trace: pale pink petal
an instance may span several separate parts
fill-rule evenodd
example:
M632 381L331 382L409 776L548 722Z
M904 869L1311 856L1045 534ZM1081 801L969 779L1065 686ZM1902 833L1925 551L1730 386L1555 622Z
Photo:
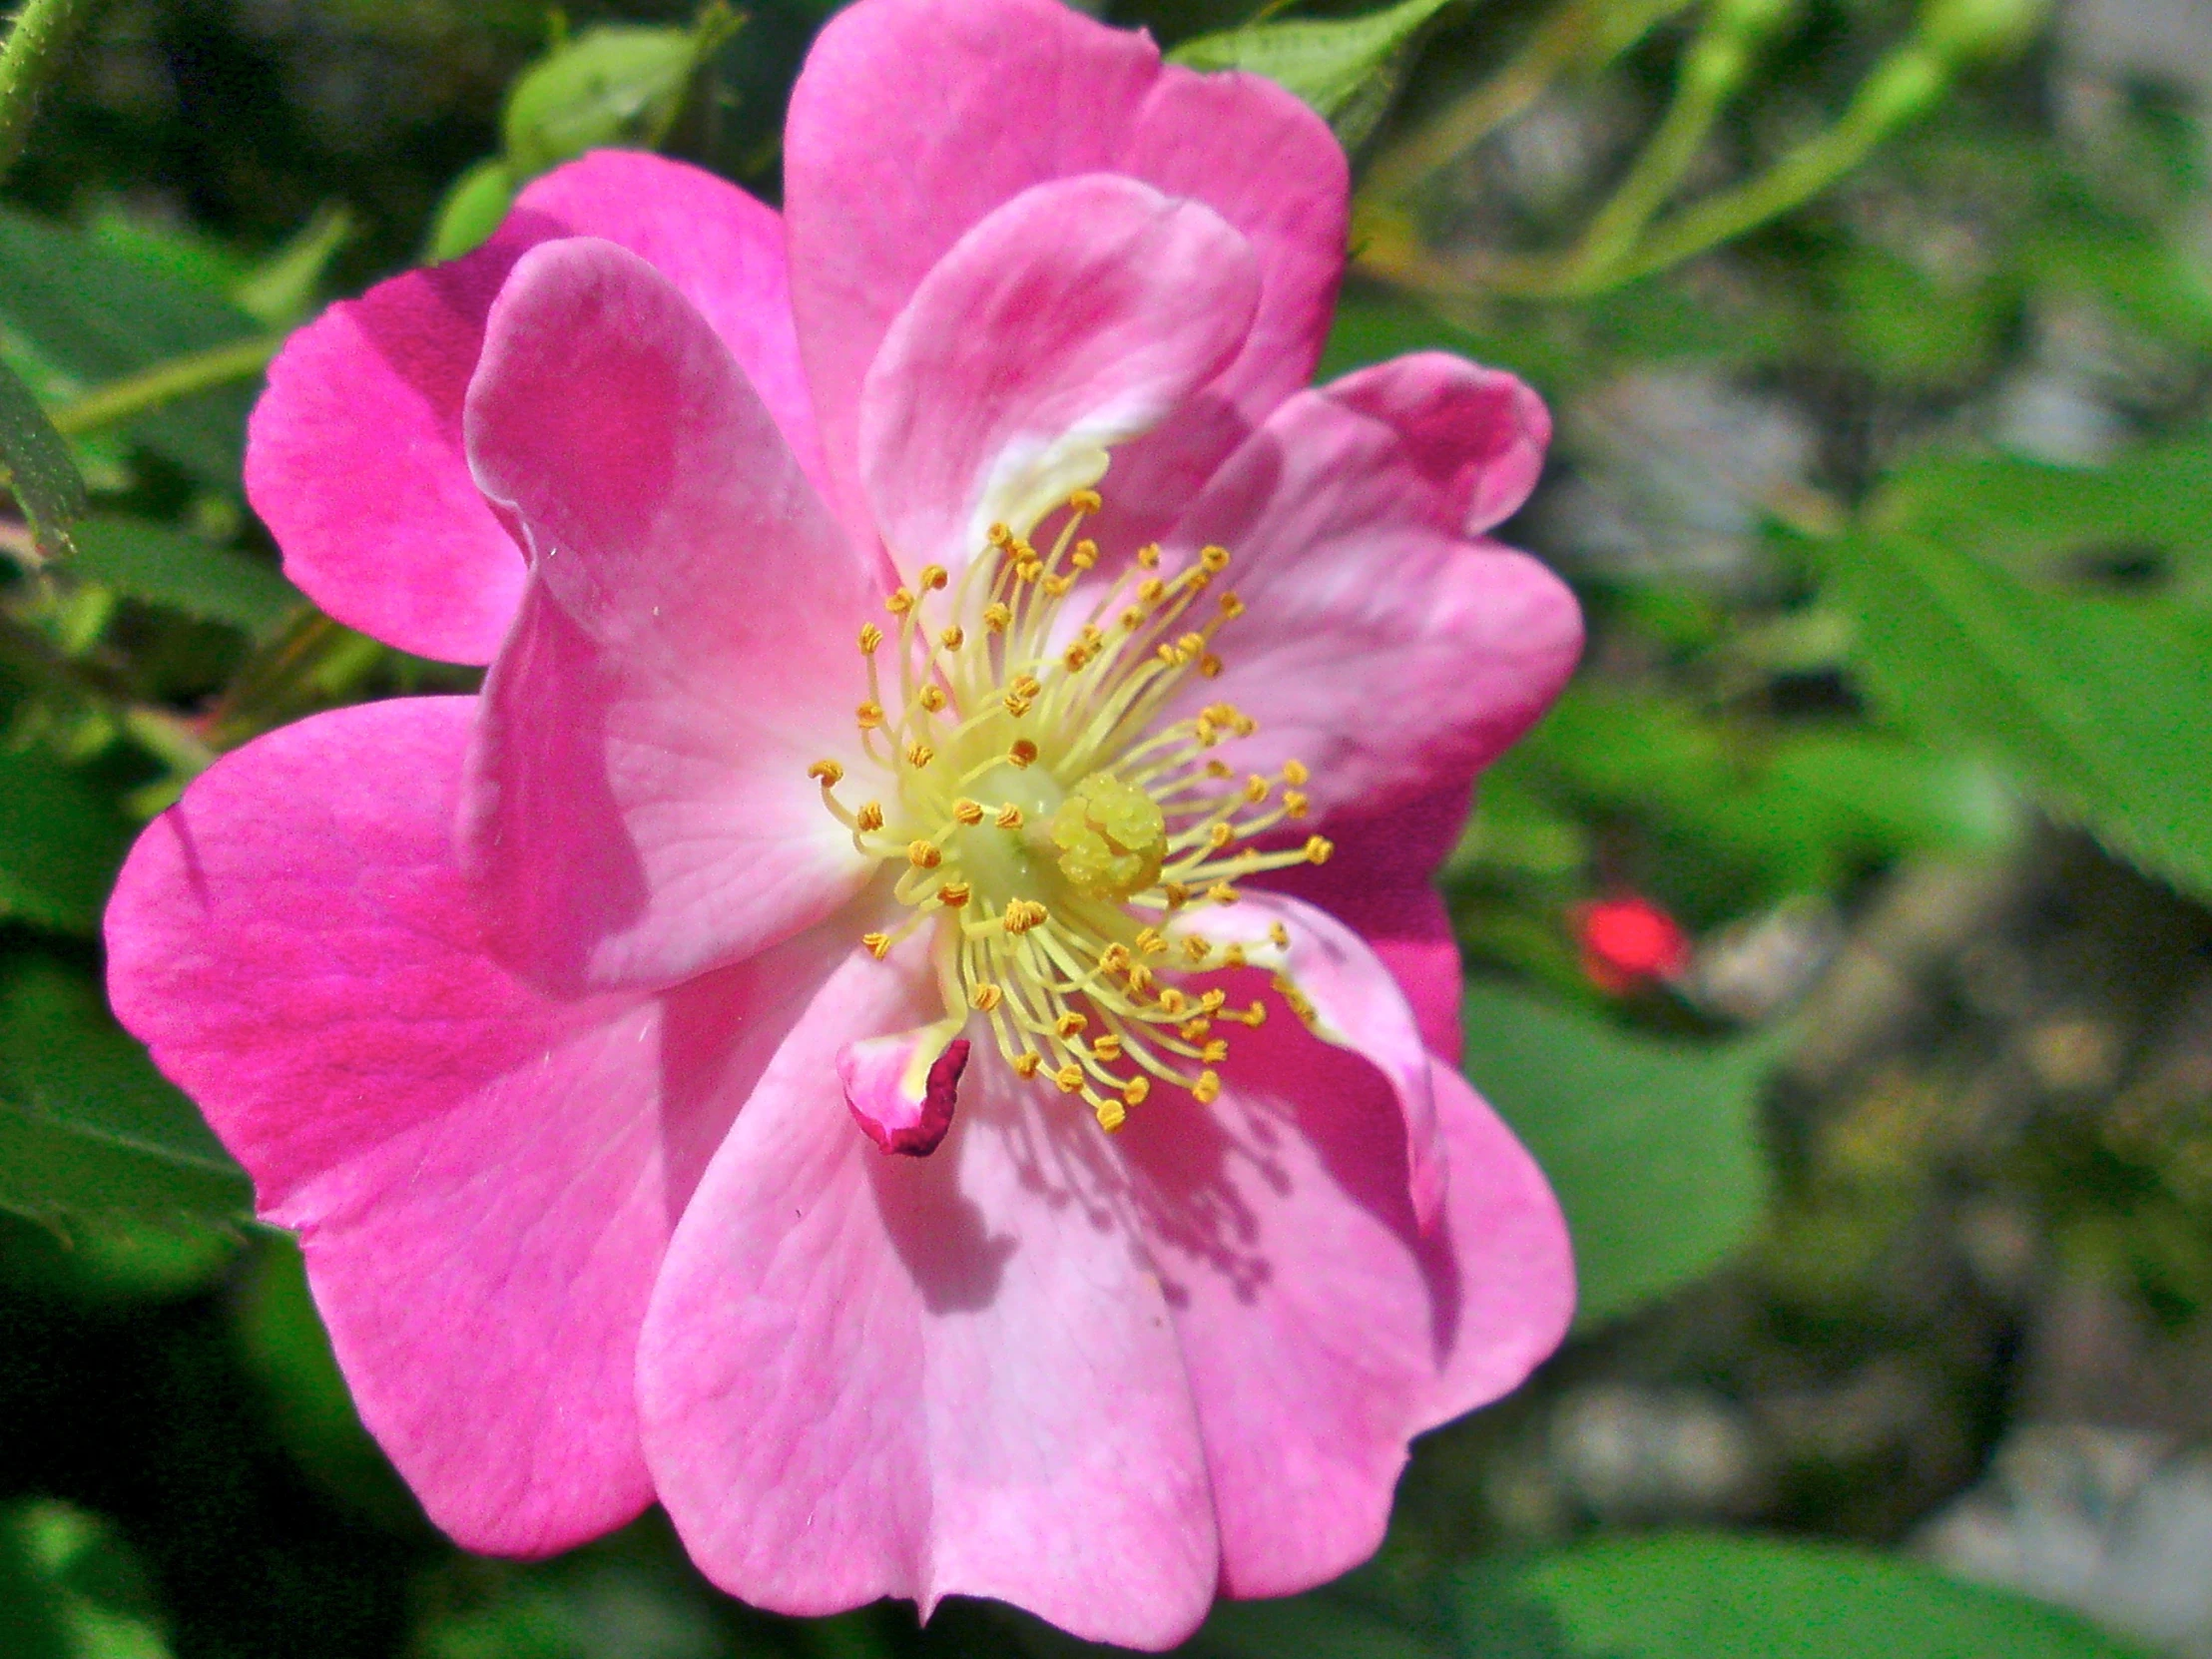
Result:
M825 916L851 895L871 867L825 805L808 767L856 737L851 713L866 694L855 630L881 607L873 580L829 517L730 353L679 293L640 259L603 241L570 238L524 256L494 308L468 408L469 453L482 489L515 512L535 551L523 612L486 685L463 824L463 856L502 959L559 990L664 982L743 956Z
M541 242L574 235L604 235L657 264L711 320L762 392L805 465L820 467L812 413L798 365L779 217L742 191L698 169L646 155L608 151L583 158L530 184L490 245L456 262L381 282L358 300L341 302L292 335L276 361L250 426L245 478L251 501L279 543L287 575L329 614L400 649L455 662L489 662L512 617L525 575L520 551L471 480L462 445L461 409L492 299L519 255Z
M1349 176L1344 154L1324 123L1288 92L1254 75L1204 76L1163 64L1147 36L1103 27L1053 0L863 0L832 19L818 39L794 94L786 137L786 197L796 310L830 470L848 523L865 523L857 440L862 381L885 333L931 268L972 226L1031 186L1093 172L1121 173L1210 206L1250 241L1261 266L1263 297L1245 350L1203 396L1117 461L1108 501L1124 535L1148 536L1254 425L1310 376L1327 332L1346 244Z
M1234 905L1194 907L1180 912L1166 930L1172 939L1204 938L1217 951L1229 944L1241 947L1247 962L1287 979L1311 1006L1310 1031L1325 1042L1362 1054L1387 1078L1403 1128L1409 1189L1415 1215L1427 1226L1442 1212L1447 1176L1430 1079L1430 1057L1415 1015L1396 979L1362 937L1338 917L1289 895L1248 887Z
M932 268L885 335L862 392L858 435L864 480L875 522L902 576L936 562L957 574L996 522L1023 536L1078 488L1095 485L1107 469L1109 448L1152 428L1227 364L1250 329L1259 276L1246 240L1202 204L1174 200L1130 179L1092 175L1028 190L978 223Z
M970 1065L949 1136L928 1159L884 1157L851 1122L833 1070L835 1053L856 1036L916 1026L939 1008L925 961L879 963L860 953L827 985L746 1106L679 1230L649 1314L638 1366L646 1444L659 1493L693 1557L720 1586L760 1607L821 1615L892 1594L929 1606L954 1592L1011 1600L1079 1636L1158 1648L1183 1638L1204 1614L1216 1584L1215 1540L1197 1425L1166 1308L1124 1220L1119 1172L1090 1116L1049 1091L1017 1083L993 1054Z
M1582 627L1574 597L1555 576L1527 556L1462 533L1520 486L1494 486L1468 456L1493 455L1516 480L1526 468L1512 382L1449 357L1406 358L1355 376L1350 402L1333 386L1291 398L1218 474L1170 539L1171 553L1188 559L1209 542L1232 550L1227 578L1246 608L1215 640L1227 672L1188 689L1181 713L1225 699L1259 720L1261 730L1227 757L1241 769L1267 772L1291 758L1310 765L1315 815L1373 816L1471 776L1517 738L1563 688L1579 653Z
M1460 837L1470 805L1470 785L1461 781L1379 816L1355 819L1335 815L1324 826L1337 850L1324 866L1299 865L1257 878L1264 887L1288 892L1336 915L1361 935L1398 981L1429 1051L1454 1066L1461 1052L1461 963L1454 931L1436 883L1439 868Z
M942 1022L895 1034L852 1040L836 1053L835 1070L848 1108L861 1129L881 1151L924 1157L936 1150L948 1132L957 1106L958 1086L970 1055L971 1041L951 1034Z
M628 1519L652 1495L636 1432L632 1357L648 1294L676 1216L783 1026L830 967L820 935L665 996L548 1002L488 958L449 847L471 702L402 700L341 710L283 729L221 761L139 839L108 911L110 986L115 1008L253 1174L264 1219L300 1230L311 1284L363 1417L437 1522L468 1547L512 1554L558 1550Z
M1198 1402L1222 1545L1224 1590L1239 1597L1289 1594L1329 1580L1369 1557L1381 1541L1409 1437L1511 1390L1559 1343L1572 1309L1573 1273L1562 1219L1537 1167L1459 1077L1437 1064L1432 1082L1451 1172L1445 1217L1424 1236L1407 1204L1403 1138L1384 1078L1353 1053L1317 1043L1293 1022L1274 1020L1236 1043L1220 1100L1203 1112L1152 1103L1133 1112L1116 1140L1140 1182L1140 1206Z

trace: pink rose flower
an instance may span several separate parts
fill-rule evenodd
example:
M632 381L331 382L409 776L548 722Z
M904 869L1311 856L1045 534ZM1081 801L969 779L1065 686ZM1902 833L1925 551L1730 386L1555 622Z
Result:
M600 153L537 181L483 251L339 304L289 342L254 419L247 483L295 580L334 616L402 649L490 667L480 697L401 699L307 719L225 758L138 842L108 914L114 1004L253 1174L263 1216L299 1233L315 1295L364 1418L439 1524L471 1549L529 1555L574 1545L662 1501L701 1568L735 1595L793 1614L959 1593L1005 1598L1091 1639L1172 1645L1224 1594L1279 1595L1334 1577L1377 1547L1409 1437L1512 1389L1560 1339L1573 1295L1563 1225L1539 1172L1454 1069L1458 959L1431 879L1478 772L1556 695L1580 646L1574 602L1542 567L1484 537L1532 487L1549 425L1511 377L1423 353L1308 390L1346 241L1347 167L1326 126L1268 82L1164 67L1152 45L1039 0L863 0L826 28L792 101L785 216L686 166Z

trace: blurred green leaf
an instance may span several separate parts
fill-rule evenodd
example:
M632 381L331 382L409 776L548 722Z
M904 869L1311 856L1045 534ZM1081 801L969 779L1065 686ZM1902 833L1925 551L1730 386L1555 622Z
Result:
M255 635L274 628L307 602L274 565L153 521L103 514L82 521L77 538L78 556L74 569L82 578L111 588L128 597L171 608L204 620L227 624Z
M1824 547L1836 596L1857 621L1857 660L1878 698L1931 740L1988 754L2004 763L2062 814L2078 818L2130 859L2201 894L2212 894L2212 726L2202 717L2212 702L2212 614L2168 603L2046 593L1933 535L1870 529Z
M462 174L449 189L436 212L423 258L433 264L458 258L486 242L506 214L519 187L515 174L505 161L495 158L482 161Z
M0 482L11 488L31 528L39 551L48 558L63 556L70 550L70 525L85 508L85 485L64 438L55 429L31 391L5 363L0 361Z
M1451 1598L1464 1659L2125 1659L2134 1652L2072 1617L2021 1597L1959 1583L1914 1561L1831 1544L1715 1535L1680 1534L1598 1542L1551 1555L1474 1567L1460 1575Z
M0 753L0 916L14 916L54 930L85 933L95 930L108 889L129 843L131 829L111 801L80 774L36 752Z
M263 331L253 316L207 290L156 269L85 234L8 209L0 209L0 330L20 337L39 358L87 389L183 355L257 336ZM144 442L205 485L237 490L246 416L255 390L241 382L192 397L141 416L128 428Z
M1264 75L1288 89L1329 122L1347 149L1355 149L1374 131L1398 91L1422 29L1453 0L1402 0L1396 4L1358 18L1259 23L1186 41L1170 55L1174 62L1202 71L1241 70Z
M1468 985L1462 1004L1466 1074L1528 1147L1554 1186L1573 1238L1580 1288L1579 1325L1588 1329L1713 1271L1746 1241L1764 1213L1769 1193L1757 1112L1759 1086L1773 1058L1771 1044L1757 1039L1698 1047L1635 1036L1578 1011L1500 986L1475 982Z
M143 1567L109 1524L68 1503L41 1499L0 1509L0 1650L11 1659L166 1659L170 1652Z
M352 214L340 204L320 207L293 237L268 259L242 274L229 289L232 299L244 310L268 328L286 328L302 320L312 307L332 260L358 230Z
M1188 1648L1205 1659L1285 1659L1291 1655L1311 1655L1315 1659L1453 1659L1449 1644L1427 1639L1329 1590L1287 1599L1220 1603Z
M525 179L595 148L624 145L656 148L675 121L694 70L738 25L727 7L710 5L692 29L605 25L588 29L522 74L510 91L502 124L506 161Z
M38 1219L114 1215L231 1221L249 1213L250 1185L186 1098L158 1074L142 1047L115 1023L90 975L41 953L22 953L0 960L0 1206Z

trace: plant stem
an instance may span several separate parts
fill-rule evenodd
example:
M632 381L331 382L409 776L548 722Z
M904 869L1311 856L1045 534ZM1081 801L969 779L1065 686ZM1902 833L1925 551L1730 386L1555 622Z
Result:
M10 170L24 147L39 95L56 70L65 47L97 0L25 0L15 19L4 48L0 48L0 178Z
M284 341L283 334L251 338L180 356L100 386L50 412L54 427L65 435L79 435L124 422L179 399L255 376L265 367Z

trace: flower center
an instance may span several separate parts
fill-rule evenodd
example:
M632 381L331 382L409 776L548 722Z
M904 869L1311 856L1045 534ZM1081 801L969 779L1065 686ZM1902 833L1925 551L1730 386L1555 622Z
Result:
M1265 1004L1230 1009L1225 989L1199 981L1248 964L1243 945L1209 939L1193 906L1237 904L1240 877L1329 857L1332 844L1317 834L1295 848L1262 851L1252 840L1308 814L1307 769L1294 760L1272 777L1239 773L1213 752L1259 728L1227 702L1169 722L1166 707L1190 677L1221 674L1214 636L1244 608L1232 590L1201 603L1232 558L1213 546L1176 577L1162 578L1160 548L1145 546L1116 581L1077 584L1100 561L1096 543L1078 534L1101 500L1088 489L1074 493L1048 553L997 524L951 594L947 571L933 564L885 601L897 634L871 622L858 632L870 690L856 713L862 804L848 808L836 795L847 768L828 759L809 769L861 852L902 868L892 891L911 912L895 929L863 935L876 957L933 920L936 971L952 1027L981 1015L1013 1071L1081 1098L1110 1130L1162 1083L1214 1100L1229 1046L1224 1024L1261 1025ZM1280 977L1276 986L1296 1012L1306 1001Z

